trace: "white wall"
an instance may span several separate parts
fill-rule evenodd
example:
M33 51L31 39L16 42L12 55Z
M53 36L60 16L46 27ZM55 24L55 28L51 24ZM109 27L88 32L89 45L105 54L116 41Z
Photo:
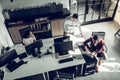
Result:
M2 8L0 4L0 45L2 45L6 47L9 46L13 46L13 43L11 39L9 34L8 33L8 32L4 23L4 18L2 14Z
M68 5L69 7L69 0L13 0L13 2L10 2L10 0L0 0L1 6L2 4L3 9L13 9L11 8L15 9L13 8L19 8L31 6L42 5L43 5L50 2L58 2L56 3L60 2L63 3L63 6L69 8Z

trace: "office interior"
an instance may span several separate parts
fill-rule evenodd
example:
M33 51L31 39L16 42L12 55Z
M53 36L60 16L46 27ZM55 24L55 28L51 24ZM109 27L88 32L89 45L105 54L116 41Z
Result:
M33 30L33 32L38 40L42 40L43 45L40 50L41 50L41 57L34 57L28 53L27 56L22 59L17 58L13 60L17 62L21 61L19 66L14 69L10 67L9 69L5 66L9 64L8 63L1 67L0 68L2 70L4 70L4 75L3 80L55 80L59 80L57 77L58 77L57 72L62 69L67 69L65 70L69 71L69 69L75 68L75 75L73 80L119 80L120 78L119 73L120 75L120 48L119 50L120 44L120 32L119 34L120 28L120 18L119 20L120 12L120 4L119 0L0 0L0 48L1 50L3 46L6 47L10 47L10 50L15 50L18 56L19 55L27 52L26 51L26 50L22 43L22 39L21 34L19 30L29 27ZM87 75L86 71L87 69L86 64L87 66L86 59L85 61L83 54L82 58L77 60L73 58L73 61L71 61L63 63L59 63L60 58L56 59L56 54L52 54L56 52L55 51L53 46L54 44L54 39L61 37L63 37L64 33L63 25L66 17L70 16L71 15L75 13L79 14L79 18L78 18L81 23L81 28L84 35L84 39L86 39L90 37L93 31L94 32L105 32L105 41L107 48L107 52L106 54L108 58L103 63L99 68L99 70L96 74L95 70L95 66L93 68L93 72ZM39 30L41 31L36 31L36 30L32 28L36 26L34 25L46 27L44 28L40 27ZM39 9L42 7L41 13L35 11L35 9ZM82 54L80 49L76 48L77 52ZM91 65L96 65L96 59ZM49 48L50 50L52 45L52 51L53 52L49 53ZM23 65L22 61L27 61L27 63ZM54 8L59 4L59 8ZM51 14L49 14L49 9L51 9ZM44 9L45 6L48 6L48 8ZM58 13L53 13L58 10ZM28 10L32 12L27 13ZM73 41L76 40L74 37ZM53 4L55 6L50 6ZM27 16L28 17L23 17L23 16ZM64 80L65 79L60 79L60 80ZM1 55L0 59L2 59ZM76 53L76 51L73 52Z

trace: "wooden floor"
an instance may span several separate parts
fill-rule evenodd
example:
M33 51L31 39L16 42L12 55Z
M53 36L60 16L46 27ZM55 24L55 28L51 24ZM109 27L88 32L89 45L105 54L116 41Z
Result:
M99 72L92 75L87 76L83 77L79 77L74 80L120 80L120 38L118 37L115 38L114 34L116 33L119 28L120 30L120 25L116 24L118 23L112 22L102 22L104 23L99 23L88 25L82 26L82 30L85 37L86 38L88 38L94 30L95 31L102 31L106 32L105 39L106 44L108 49L107 53L108 59L105 61L104 62L99 68Z

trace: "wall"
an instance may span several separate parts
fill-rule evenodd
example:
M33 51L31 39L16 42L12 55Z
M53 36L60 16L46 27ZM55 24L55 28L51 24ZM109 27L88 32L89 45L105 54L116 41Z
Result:
M2 8L0 4L0 45L7 47L8 46L13 46L13 43L8 32L4 23L4 18L2 14Z
M63 6L68 8L69 10L69 0L13 0L13 2L9 2L12 0L0 0L1 6L2 4L3 9L13 9L11 8L15 9L13 8L19 8L31 6L41 5L51 2L58 2L56 3L60 2L64 4Z

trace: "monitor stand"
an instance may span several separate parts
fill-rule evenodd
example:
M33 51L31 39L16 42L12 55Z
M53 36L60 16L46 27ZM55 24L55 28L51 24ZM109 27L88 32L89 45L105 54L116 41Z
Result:
M73 57L69 54L65 54L67 55L58 55L58 59L63 59L71 57Z

